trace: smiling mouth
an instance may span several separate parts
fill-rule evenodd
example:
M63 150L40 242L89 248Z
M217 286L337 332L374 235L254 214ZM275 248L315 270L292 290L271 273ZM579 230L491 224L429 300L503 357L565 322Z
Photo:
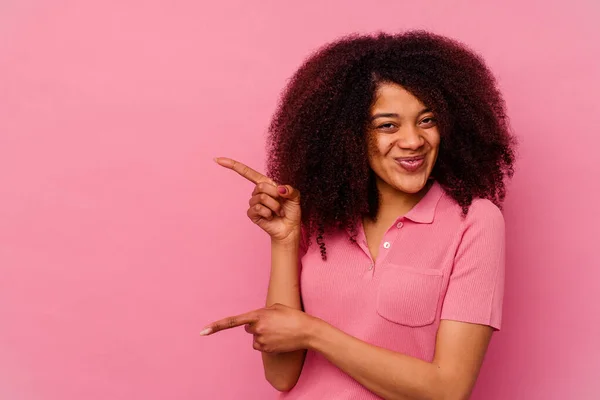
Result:
M396 158L395 160L397 164L407 172L414 172L420 169L425 163L425 156L418 156L416 157Z

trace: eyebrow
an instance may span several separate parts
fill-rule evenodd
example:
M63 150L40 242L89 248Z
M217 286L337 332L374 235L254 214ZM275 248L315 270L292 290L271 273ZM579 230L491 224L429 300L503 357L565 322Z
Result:
M370 121L372 121L379 118L400 118L400 115L396 113L378 113L373 115L370 119ZM425 108L419 112L417 116L419 116L426 113L431 112L431 109L427 108Z

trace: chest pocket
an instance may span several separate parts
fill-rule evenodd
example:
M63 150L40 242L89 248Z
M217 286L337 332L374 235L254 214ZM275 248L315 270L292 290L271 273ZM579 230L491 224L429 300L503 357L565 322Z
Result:
M384 318L392 322L412 327L416 327L430 325L435 321L443 279L443 272L435 269L420 269L389 264L384 266L377 294L377 313Z

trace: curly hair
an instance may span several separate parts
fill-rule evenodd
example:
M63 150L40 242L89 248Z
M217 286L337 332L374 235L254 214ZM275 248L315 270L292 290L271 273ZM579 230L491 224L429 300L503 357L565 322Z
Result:
M325 45L309 56L292 77L282 94L276 111L269 126L267 146L267 173L276 181L292 185L301 192L302 224L308 239L316 232L322 256L326 260L324 233L342 228L351 232L351 239L356 240L358 219L366 215L375 217L380 203L373 173L368 162L367 125L378 84L387 82L399 84L418 98L436 114L441 139L438 157L431 174L459 205L465 216L474 198L488 198L500 208L505 196L505 176L512 177L514 170L516 138L511 135L503 99L492 74L480 56L455 40L425 31L410 31L398 34L380 33L369 35L352 34Z

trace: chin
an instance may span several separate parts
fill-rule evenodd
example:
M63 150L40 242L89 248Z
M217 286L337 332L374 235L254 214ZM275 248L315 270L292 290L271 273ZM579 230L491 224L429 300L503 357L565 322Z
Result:
M406 193L415 194L420 192L426 187L428 182L429 174L425 175L420 174L416 176L407 176L399 177L393 180L393 187L398 190Z

